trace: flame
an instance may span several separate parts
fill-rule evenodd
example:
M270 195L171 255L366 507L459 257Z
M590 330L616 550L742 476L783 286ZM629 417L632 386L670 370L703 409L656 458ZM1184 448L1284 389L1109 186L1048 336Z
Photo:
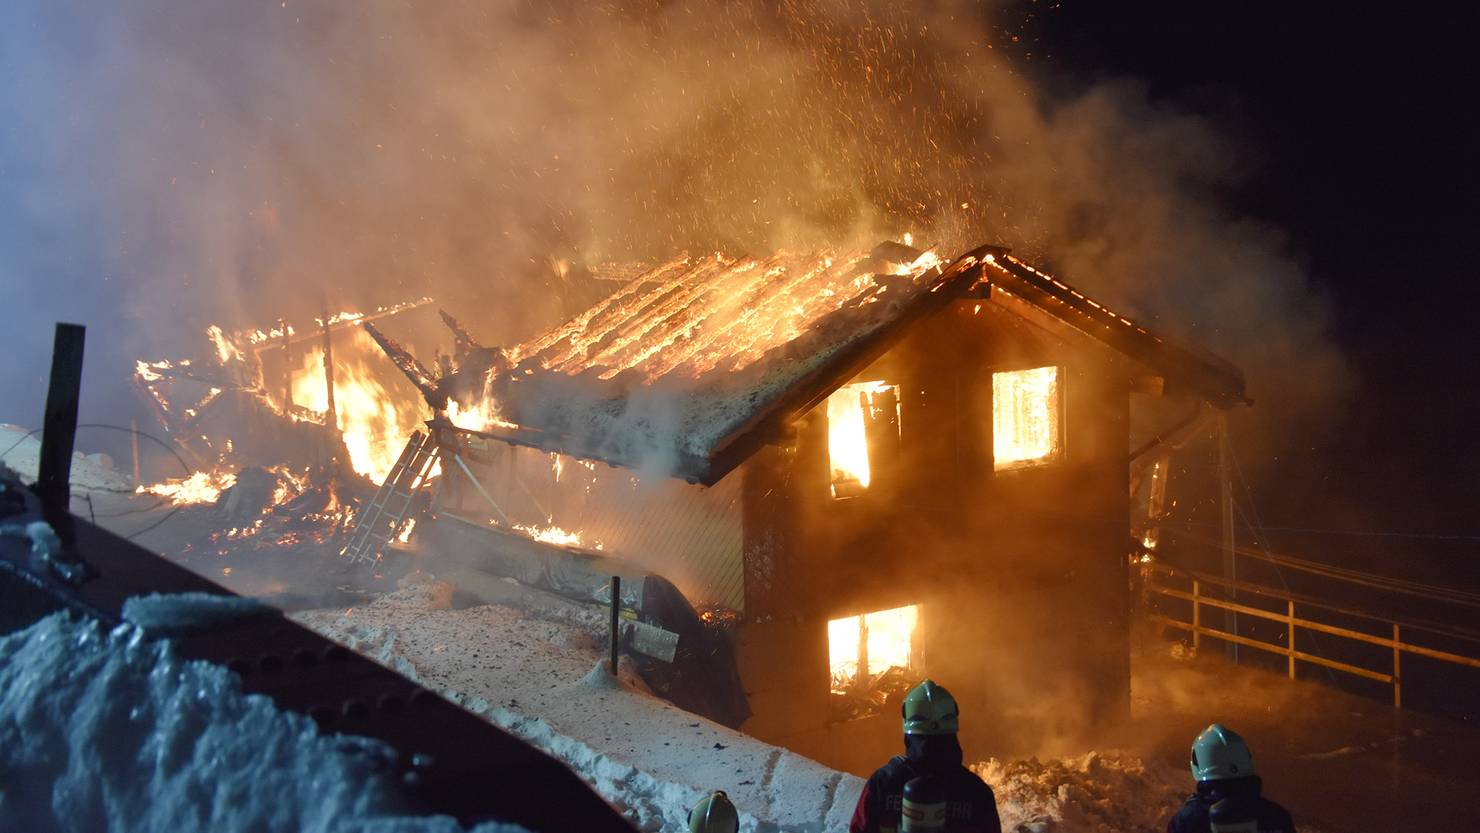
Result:
M828 313L878 302L890 289L863 266L869 262L869 252L856 252L845 256L780 254L771 257L730 259L720 254L697 257L680 256L638 276L621 289L572 320L506 352L513 364L571 375L600 369L599 378L611 379L628 370L650 382L662 377L700 378L713 371L729 372L747 369L777 346L794 341ZM940 258L928 252L911 265L897 267L894 271L923 286Z
M826 404L829 434L829 452L832 474L832 492L834 497L848 497L849 486L866 490L872 478L868 454L867 419L878 416L874 399L877 394L890 391L896 392L896 410L898 388L881 381L869 381L843 386L829 396Z
M377 354L378 348L364 331L356 328L335 341L334 393L337 428L341 431L354 470L377 482L383 481L397 460L406 437L415 430L421 416L419 404L388 392L373 374L373 367L367 359ZM305 351L300 368L292 376L293 403L314 412L325 413L328 406L323 363L324 353L322 346L314 346Z
M243 361L245 357L242 351L226 336L221 327L211 324L207 329L206 333L215 348L217 356L221 364L227 364L233 361Z
M151 494L166 498L177 504L192 504L213 503L218 500L222 491L234 485L236 478L235 473L198 471L184 480L169 480L164 483L137 487L136 494Z
M411 518L406 524L395 540L400 543L408 543L417 522L417 518Z
M480 401L469 406L462 405L455 400L449 399L446 412L449 420L457 427L474 431L485 431L496 427L513 429L518 426L499 417L499 412L495 401L490 397L483 397Z
M1050 366L1027 370L993 373L993 440L995 468L1000 469L1045 462L1053 458L1061 448L1060 432L1058 368Z
M912 663L913 639L918 624L919 605L901 607L833 620L828 623L829 663L832 691L843 693L856 686L865 686L873 678L893 668L910 668Z
M583 546L583 540L580 533L567 530L555 525L540 527L531 525L515 524L513 528L538 541L559 546L576 547ZM599 542L593 548L602 549Z

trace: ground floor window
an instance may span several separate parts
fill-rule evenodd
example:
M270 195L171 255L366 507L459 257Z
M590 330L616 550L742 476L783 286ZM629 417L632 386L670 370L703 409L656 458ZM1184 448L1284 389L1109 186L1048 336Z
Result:
M916 637L919 621L919 605L912 605L831 620L828 625L829 664L835 719L849 719L879 712L916 682L912 670L917 650Z

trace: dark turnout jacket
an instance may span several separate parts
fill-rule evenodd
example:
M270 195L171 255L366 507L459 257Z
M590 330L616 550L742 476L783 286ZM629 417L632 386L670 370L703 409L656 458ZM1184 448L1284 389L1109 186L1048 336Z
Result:
M849 827L849 833L893 833L900 828L902 798L905 784L919 776L930 775L937 779L947 794L946 833L1002 833L993 792L980 778L962 765L962 751L955 735L916 736L906 736L906 754L894 757L869 778L861 794Z
M1226 798L1247 809L1248 815L1256 819L1259 833L1297 833L1291 814L1278 804L1261 796L1262 784L1257 775L1244 778L1200 782L1197 786L1197 791L1168 822L1167 833L1211 833L1210 814L1214 805Z

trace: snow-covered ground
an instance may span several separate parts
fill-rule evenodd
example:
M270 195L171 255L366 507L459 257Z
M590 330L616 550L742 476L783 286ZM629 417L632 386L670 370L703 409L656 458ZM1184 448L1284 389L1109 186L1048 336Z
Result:
M117 471L112 460L102 454L86 455L77 451L73 457L70 481L74 495L96 492L108 494L130 494L135 487L130 477ZM0 461L17 471L27 483L34 482L38 475L41 442L39 433L28 433L26 429L10 424L0 424ZM81 514L87 514L84 507Z
M563 760L645 831L682 831L688 808L708 789L725 789L741 811L742 831L845 831L863 781L685 712L650 694L627 672L616 682L604 673L598 621L556 621L498 604L453 610L449 585L420 581L359 608L298 614L295 619L427 685ZM1105 752L1059 758L984 762L972 766L996 791L1004 830L1025 833L1117 833L1160 829L1189 786L1186 771L1125 753Z
M449 817L419 818L402 814L383 775L388 749L373 741L343 736L323 737L309 718L279 711L268 698L241 693L236 677L218 666L179 659L167 641L144 639L141 629L125 625L107 633L95 623L55 614L20 632L0 638L0 831L98 833L220 831L373 831L377 833L455 833L463 828ZM520 833L522 828L487 823L477 833Z

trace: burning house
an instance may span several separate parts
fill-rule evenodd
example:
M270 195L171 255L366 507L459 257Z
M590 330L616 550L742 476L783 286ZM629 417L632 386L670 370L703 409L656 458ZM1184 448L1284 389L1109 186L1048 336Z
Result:
M1154 531L1157 479L1164 490L1166 452L1217 413L1247 402L1241 372L1215 356L1174 344L997 247L981 247L951 261L890 242L869 251L760 258L684 257L628 274L618 290L563 324L511 348L482 347L448 316L458 343L455 373L434 374L373 327L369 329L439 412L425 441L418 435L381 491L350 554L371 557L409 521L412 496L440 464L436 494L413 539L426 551L547 588L586 586L599 602L608 575L623 575L621 607L693 643L694 617L725 646L700 673L733 672L740 703L709 704L708 712L757 737L860 773L897 748L898 698L922 675L946 680L963 704L963 731L1002 748L1014 738L1107 724L1126 712L1129 694L1129 563ZM1184 398L1193 415L1132 455L1129 449L1132 396ZM1132 538L1127 525L1136 491L1153 493L1148 514Z

